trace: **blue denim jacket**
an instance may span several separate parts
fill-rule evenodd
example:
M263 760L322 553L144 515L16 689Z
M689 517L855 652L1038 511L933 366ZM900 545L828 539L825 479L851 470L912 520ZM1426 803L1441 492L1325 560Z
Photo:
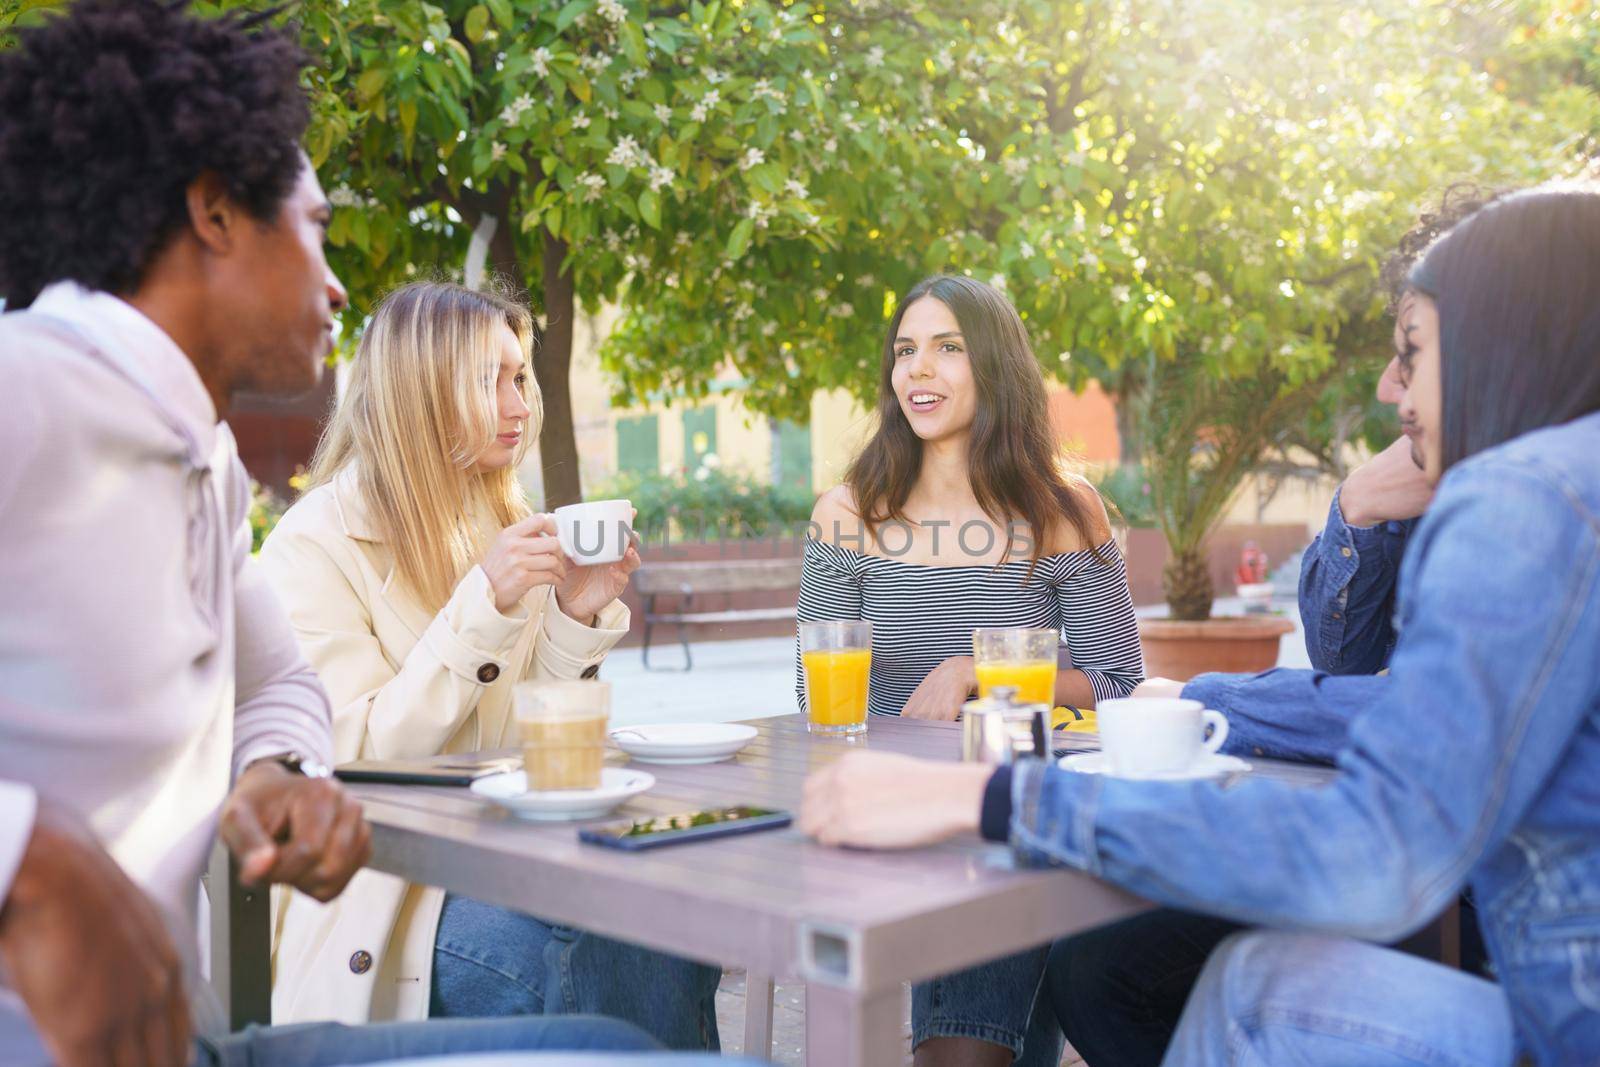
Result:
M1299 603L1310 660L1316 669L1336 674L1372 674L1386 666L1396 640L1392 622L1399 565L1415 520L1386 522L1369 527L1353 527L1346 524L1336 492L1324 530L1306 547L1300 578Z
M1347 726L1336 756L1339 775L1326 787L1306 788L1256 777L1234 782L1134 782L1073 773L1028 760L1011 776L1011 838L1023 857L1082 868L1161 903L1219 914L1252 924L1307 928L1390 942L1418 929L1470 884L1479 905L1479 918L1523 1043L1543 1064L1600 1064L1600 545L1600 413L1520 438L1463 462L1450 472L1412 538L1400 576L1397 644L1387 679L1323 679L1316 692L1330 719L1342 709Z

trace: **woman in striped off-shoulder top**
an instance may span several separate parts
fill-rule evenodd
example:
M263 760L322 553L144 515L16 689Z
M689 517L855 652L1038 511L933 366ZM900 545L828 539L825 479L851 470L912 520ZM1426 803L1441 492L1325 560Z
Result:
M882 356L877 427L841 484L818 500L806 549L798 607L798 621L866 619L874 623L869 706L874 714L952 720L976 689L971 633L979 627L1049 628L1061 634L1056 703L1080 707L1130 692L1143 678L1143 663L1125 570L1099 497L1088 483L1063 473L1050 422L1043 376L1018 313L998 290L963 276L937 276L908 291L893 316ZM913 1037L917 1063L1006 1063L1025 1054L1019 1063L1056 1063L1062 1042L1053 1020L1028 1019L1049 946L916 986L913 1000ZM796 690L804 706L804 680L796 647Z

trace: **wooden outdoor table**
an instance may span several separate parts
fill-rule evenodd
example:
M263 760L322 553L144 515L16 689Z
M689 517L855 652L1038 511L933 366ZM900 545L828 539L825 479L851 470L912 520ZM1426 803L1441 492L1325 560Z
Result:
M1136 913L1148 903L1077 871L1016 869L1008 847L968 836L929 848L897 852L852 851L818 846L792 828L629 853L578 843L574 823L525 822L459 788L352 784L373 827L373 868L558 922L709 963L744 967L748 976L745 1051L766 1056L770 1042L770 982L774 976L806 982L806 1062L827 1067L885 1067L904 1059L902 985L958 970ZM866 736L848 741L812 736L799 715L752 721L761 735L730 762L686 766L636 765L657 777L654 788L623 806L611 818L664 814L745 803L797 811L805 776L849 751L862 748L953 761L959 754L959 724L873 718ZM1312 784L1329 778L1327 770L1256 760L1258 772ZM1057 732L1057 748L1095 749L1094 738Z

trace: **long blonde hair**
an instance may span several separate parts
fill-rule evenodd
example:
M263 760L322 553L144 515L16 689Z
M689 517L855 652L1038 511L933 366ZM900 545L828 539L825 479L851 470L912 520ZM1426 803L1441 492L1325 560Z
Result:
M530 362L535 329L529 309L500 294L439 282L417 282L395 289L380 303L367 326L351 366L347 388L313 459L308 486L325 484L347 468L354 468L359 495L379 537L390 547L398 576L427 607L438 610L486 546L473 519L489 515L502 527L530 514L512 464L489 473L475 474L471 467L498 434L497 383L500 365L500 327L510 327ZM521 390L531 412L515 461L520 461L542 422L542 399L530 371Z

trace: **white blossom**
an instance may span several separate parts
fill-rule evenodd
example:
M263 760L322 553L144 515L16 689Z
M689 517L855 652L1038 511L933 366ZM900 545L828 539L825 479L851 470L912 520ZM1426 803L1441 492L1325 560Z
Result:
M707 117L707 109L705 103L698 103L691 109L690 116L691 123L704 123Z
M658 190L663 187L671 184L675 176L674 171L670 168L652 163L649 168L649 189Z
M622 239L616 232L608 228L604 231L603 240L606 247L610 251L614 252L620 250L622 243ZM603 180L600 187L603 188Z
M1019 243L1018 248L1019 254L1025 259L1032 259L1036 254L1036 250L1032 244L1025 240Z
M553 55L548 47L541 46L529 54L531 68L539 77L545 77L548 73L548 64L553 60Z
M844 318L848 318L854 316L855 310L851 304L847 302L840 302L829 309L828 314L833 317Z
M1099 262L1098 256L1091 252L1084 252L1079 260L1080 264L1086 268L1092 269L1098 266Z
M681 249L689 247L692 243L692 236L686 231L681 231L676 236L674 240L674 247Z
M1222 339L1219 347L1221 352L1226 353L1230 351L1236 345L1236 337L1230 333Z
M1197 285L1203 288L1209 289L1214 288L1214 281L1208 272L1202 270L1195 273L1194 278Z
M752 147L747 149L739 164L741 171L747 171L766 162L764 153L760 148Z
M871 288L877 285L877 280L874 274L867 273L859 276L856 283L863 288Z
M614 146L608 156L606 162L611 165L621 166L630 169L643 163L645 158L633 136L622 136Z
M785 190L792 196L799 199L808 199L809 193L805 185L800 181L793 179L789 179L785 184Z
M1002 162L1002 167L1008 177L1015 179L1019 178L1026 174L1030 166L1030 160L1019 154L1007 156Z
M769 320L763 324L760 330L763 337L769 338L775 335L778 329L777 322Z
M838 143L836 138L830 137L822 146L824 151L831 154L837 151Z
M627 17L627 12L620 0L599 0L598 11L601 16L614 25L623 22Z
M881 46L873 46L868 52L865 61L869 67L878 68L883 66L885 62L885 49Z
M579 113L572 118L571 123L572 128L578 130L587 129L591 124L591 118L587 114Z
M585 172L578 177L577 183L583 190L583 202L589 202L599 199L603 194L607 183L603 176L589 172ZM614 237L611 231L607 231L608 237Z
M1120 303L1127 303L1131 297L1131 291L1129 286L1122 284L1112 286L1111 293L1112 298Z
M340 185L328 194L329 203L336 207L347 207L356 206L359 200L356 193L347 185Z
M713 85L719 84L727 80L729 75L724 72L713 69L706 72L705 76L708 82Z
M610 121L617 121L620 117L620 113L616 108L609 106L602 107L602 114Z
M816 227L821 221L820 216L808 211L802 214L801 219L806 226L812 228Z
M622 74L619 78L619 82L624 89L629 89L639 80L644 76L644 71L637 69L630 69Z
M741 322L750 317L754 314L754 310L749 304L740 304L731 315L734 322Z
M507 153L507 149L506 145L498 141L494 141L491 146L491 162L498 162L504 158Z
M790 139L797 144L804 144L806 140L806 134L799 129L794 129L790 131Z
M819 287L814 289L811 295L814 302L820 304L825 304L831 295L827 289Z
M980 86L977 90L976 95L980 103L988 106L991 102L990 92L987 86Z
M1225 308L1231 309L1234 302L1231 295L1224 294L1220 301Z
M601 74L612 64L612 57L606 55L596 54L581 57L578 62L582 69L592 74Z
M658 104L653 107L653 112L658 121L665 124L670 122L672 117L672 110L668 105L662 104Z

